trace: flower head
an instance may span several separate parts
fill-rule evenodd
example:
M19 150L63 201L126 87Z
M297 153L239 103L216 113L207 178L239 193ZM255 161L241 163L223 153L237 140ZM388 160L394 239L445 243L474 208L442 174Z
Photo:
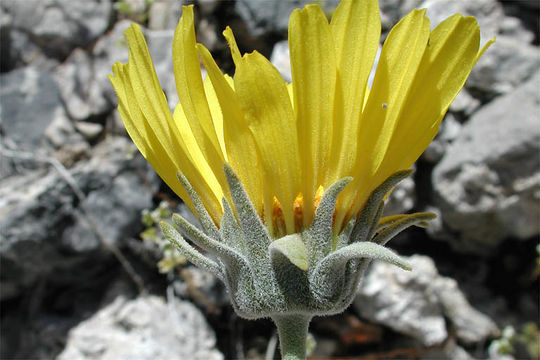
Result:
M173 49L174 71L180 102L172 115L157 79L140 27L133 25L126 31L130 52L128 64L114 64L111 80L118 95L120 113L128 132L142 153L166 182L198 214L203 230L199 230L180 216L173 216L173 225L162 223L163 233L189 260L219 277L226 285L236 312L246 318L271 317L277 325L284 358L304 359L307 327L312 316L340 312L351 303L362 275L371 259L380 259L408 269L406 262L384 246L389 239L412 224L422 226L435 215L425 213L381 217L386 196L399 181L410 174L409 167L421 154L436 134L443 116L485 48L479 50L480 33L475 19L454 14L432 30L423 10L414 10L397 24L386 37L371 88L368 81L378 47L381 27L377 0L342 0L329 23L319 6L311 5L292 13L289 25L292 83L286 83L269 61L256 51L242 56L229 27L224 32L236 67L234 78L222 74L207 48L196 43L192 7L185 7L174 37ZM183 237L216 256L211 259L195 249ZM201 79L200 59L209 75Z
M339 179L350 175L353 179L340 195L335 209L334 233L339 234L349 220L357 217L374 189L396 171L406 169L418 158L436 134L440 123L451 102L462 87L479 55L480 30L474 18L454 15L431 30L424 10L414 10L392 29L385 41L371 89L367 83L379 44L381 24L377 0L354 1L346 0L340 3L329 23L319 5L309 5L292 13L289 25L289 42L293 83L286 83L271 63L257 51L241 55L230 27L224 31L236 68L234 79L221 73L206 47L196 42L192 7L185 7L174 37L173 49L174 71L180 102L172 115L157 79L144 38L138 26L134 24L126 32L130 53L128 64L114 64L111 80L118 95L120 113L128 132L142 153L171 188L193 208L191 199L175 177L180 170L192 185L216 224L220 223L223 213L222 197L232 200L222 165L227 161L238 175L263 222L274 237L300 232L312 223L316 207L323 191ZM209 75L203 81L200 70L200 59Z

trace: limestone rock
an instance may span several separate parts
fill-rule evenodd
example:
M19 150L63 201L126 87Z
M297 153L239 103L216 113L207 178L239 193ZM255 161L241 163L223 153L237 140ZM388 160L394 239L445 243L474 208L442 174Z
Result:
M98 230L109 243L120 246L124 238L136 235L139 231L140 213L143 209L152 207L152 196L159 183L157 177L143 158L137 154L126 138L112 138L94 148L94 155L89 161L80 161L67 172L84 196L82 204L67 179L54 169L33 171L26 174L8 177L0 182L0 259L3 275L1 280L2 298L13 297L39 279L78 283L84 280L85 269L73 272L80 264L104 261L110 254L97 235ZM89 218L97 225L98 229L94 228Z
M449 320L455 330L457 338L464 343L470 345L483 342L487 339L498 335L498 330L495 324L487 317L473 308L459 289L455 280L440 276L432 260L425 256L415 255L407 258L413 268L412 272L407 272L390 264L382 262L374 262L360 286L358 293L353 305L360 315L370 320L387 326L398 332L413 337L426 346L442 343L448 337L448 331L446 327L445 318Z
M477 110L480 105L480 101L471 96L469 92L464 88L458 93L458 94L452 103L450 104L449 111L453 113L458 113L468 117Z
M291 68L289 53L288 41L284 40L276 43L272 51L270 59L271 63L277 68L285 80L285 81L290 82L292 81Z
M58 89L51 76L33 67L28 67L0 75L0 118L3 135L15 144L17 148L25 150L33 150L43 145L44 132L56 117L64 116L64 111Z
M158 0L151 3L149 10L148 19L148 25L149 29L156 30L165 30L170 29L174 30L176 27L181 15L181 6L184 1L172 0Z
M439 132L436 137L428 146L422 155L422 158L432 163L436 163L439 162L452 142L459 136L462 126L452 113L447 113L441 124Z
M145 35L147 39L150 53L152 57L158 78L160 80L160 84L166 95L169 107L173 110L179 101L173 69L172 54L172 46L174 34L174 30L166 30L156 31L146 30Z
M502 94L510 92L532 77L540 67L540 50L535 46L520 42L515 37L503 36L498 36L495 43L484 53L473 70L467 82L466 87L481 92L492 95Z
M223 307L230 304L230 299L222 282L210 273L193 266L182 268L179 276L184 280L175 282L175 290L177 294L183 298L188 298L190 299L200 306L207 308L210 311L215 310L215 307Z
M126 62L128 57L128 51L125 39L124 32L130 24L128 20L118 22L109 34L100 38L90 53L80 49L75 49L65 62L56 68L53 74L67 111L71 118L77 121L103 116L112 110L116 105L116 96L107 75L112 73L112 66L115 61Z
M386 0L379 2L381 17L381 24L384 31L389 31L392 26L394 25L402 18L415 8L419 7L423 0Z
M68 59L54 71L54 76L60 90L61 95L67 111L71 118L75 120L84 120L110 110L111 105L106 102L103 98L97 82L95 80L95 76L93 62L91 56L81 49L75 49Z
M109 24L112 10L112 0L95 0L81 1L59 0L27 0L23 1L13 0L4 0L1 5L4 11L11 16L13 28L30 35L31 41L44 51L47 55L59 58L65 57L71 50L78 46L84 46L105 32Z
M216 341L214 332L208 325L199 310L189 302L172 299L167 303L159 297L149 296L130 300L120 297L89 319L81 323L70 331L66 347L56 359L63 360L111 360L116 359L149 360L157 359L178 360L188 359L199 360L220 360L224 357L215 347Z
M112 74L112 65L116 62L126 63L128 59L128 50L124 32L132 23L126 19L117 23L111 32L97 42L91 53L77 48L64 63L54 70L54 77L60 90L61 95L67 111L72 119L80 121L104 117L113 110L117 103L117 97L107 75ZM174 30L150 30L142 28L158 75L172 109L178 102L178 98L174 79L171 48Z
M498 98L476 112L463 127L459 136L448 149L440 163L434 168L432 180L434 188L436 206L440 209L443 223L447 226L447 236L453 239L450 243L457 250L489 255L489 248L495 246L504 239L510 237L526 239L540 233L540 225L538 221L540 217L540 161L538 156L540 149L540 127L538 123L538 115L540 111L540 72L514 92Z
M430 19L432 27L436 26L445 19L457 13L467 16L474 16L477 20L480 26L482 42L485 42L499 33L499 28L501 23L505 16L501 4L494 0L477 0L473 1L463 0L425 0L416 8L427 8L426 16Z
M235 5L236 11L246 24L251 35L257 37L267 33L277 32L278 33L286 33L288 26L288 22L290 14L294 9L303 7L312 2L305 0L290 0L276 1L254 0L238 0ZM339 4L339 0L330 0L323 3L325 10L332 10Z
M413 209L416 201L415 187L415 183L412 177L408 177L401 181L392 191L385 204L383 215L384 216L394 215L399 214L406 213Z

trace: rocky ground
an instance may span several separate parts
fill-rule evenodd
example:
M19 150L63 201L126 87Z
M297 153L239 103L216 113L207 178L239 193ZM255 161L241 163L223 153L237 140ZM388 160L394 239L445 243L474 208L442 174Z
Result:
M143 24L155 66L172 108L178 100L172 74L171 44L182 1L153 0L4 0L0 2L0 241L1 359L266 359L275 357L276 334L270 321L245 321L234 316L223 287L212 276L185 263L161 241L154 224L170 210L186 213L186 209L154 173L127 137L116 110L116 98L107 77L114 62L128 60L123 32L132 20ZM390 212L433 211L440 216L428 229L411 229L393 241L392 248L409 257L415 271L407 273L382 263L373 263L352 306L344 314L312 321L313 359L340 356L357 359L536 359L540 358L538 278L540 274L540 99L539 2L535 0L381 0L383 34L413 7L426 8L433 25L455 12L475 16L481 25L483 42L496 35L498 41L484 54L444 120L440 133L417 163L415 176L395 190L389 204ZM242 50L257 49L269 56L285 77L290 77L286 36L288 14L305 0L259 1L239 0L233 1L197 0L196 4L198 40L208 45L225 72L234 70L221 31L228 24L234 29ZM329 15L339 1L321 1Z

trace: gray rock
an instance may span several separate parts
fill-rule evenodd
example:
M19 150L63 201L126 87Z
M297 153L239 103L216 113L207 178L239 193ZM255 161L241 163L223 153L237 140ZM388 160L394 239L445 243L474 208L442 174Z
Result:
M140 223L140 211L152 207L152 195L157 189L159 182L158 177L134 147L130 141L124 138L115 138L100 145L100 149L94 149L94 156L85 164L77 164L72 171L81 188L86 194L85 206L89 215L99 224L100 230L104 237L111 243L120 246L123 239L137 234L136 225ZM63 244L73 248L77 251L84 251L101 249L101 244L95 245L98 241L95 233L88 225L81 221L65 229L62 239Z
M13 68L12 60L10 57L10 46L9 31L12 19L10 15L6 13L0 5L0 71L4 72L8 71Z
M441 124L440 130L436 137L429 145L425 151L422 155L422 158L432 163L436 163L441 160L450 144L458 137L461 130L462 126L457 120L455 116L451 113L447 113L444 119Z
M90 146L81 133L77 132L71 121L70 121L64 113L62 116L57 116L47 128L45 131L45 136L56 150L51 155L67 167L71 167L73 163L80 159L80 158L87 157L90 152Z
M56 148L60 148L67 143L72 141L72 139L76 138L75 142L76 141L85 141L80 134L76 133L74 126L64 113L60 116L56 116L46 129L45 128L44 134L47 140Z
M197 0L196 3L197 3L200 10L203 15L209 15L215 12L217 8L218 8L220 4L220 0Z
M0 75L0 124L4 137L12 143L12 147L23 150L35 150L45 144L44 132L55 119L65 115L58 89L54 81L48 74L33 67L28 67Z
M81 49L76 49L65 62L55 70L54 75L67 110L71 118L78 121L104 117L112 111L117 105L117 97L107 75L112 73L112 65L116 62L126 63L128 59L128 48L124 33L131 23L128 19L117 23L111 32L98 40L90 55ZM162 30L158 31L143 29L158 76L172 109L178 102L178 98L173 74L172 57L172 42L174 30Z
M111 31L97 41L90 55L93 61L93 80L95 84L91 85L97 90L94 91L95 97L92 102L98 105L93 112L96 113L107 112L117 106L117 99L113 88L108 78L108 74L112 74L112 65L116 62L126 63L128 59L128 50L127 41L124 34L126 29L131 25L131 21L127 20L123 20L116 23Z
M493 0L477 0L473 1L463 0L386 0L380 2L381 19L383 30L388 30L411 11L416 8L419 9L427 9L427 15L430 20L432 28L447 18L457 13L467 16L474 16L480 25L483 42L502 32L502 28L506 28L509 26L514 30L510 31L520 37L517 41L529 43L535 35L525 29L521 23L504 24L506 18L500 2Z
M216 341L214 332L208 325L199 310L189 302L182 301L172 298L167 304L160 297L148 296L129 301L122 297L118 297L115 301L70 331L66 347L56 359L63 360L98 360L121 359L144 360L161 359L176 360L190 359L197 360L220 360L224 357L215 347Z
M166 95L169 106L173 110L179 101L174 75L172 57L172 46L174 34L174 30L167 30L157 31L145 30L145 35L148 43L149 51L152 57L158 78L160 80L160 84Z
M48 57L42 48L31 39L31 35L23 31L17 29L6 27L3 32L1 41L3 44L2 46L5 52L2 54L5 71L9 71L13 69L28 66L30 65L40 69L42 71L49 71L58 65L58 60Z
M117 109L114 109L112 113L108 116L106 122L107 120L108 127L107 132L110 134L124 136L128 136L127 132L124 126L120 115Z
M149 29L156 30L162 30L175 29L181 16L181 7L184 1L172 0L158 0L153 2L150 6L149 11L148 25Z
M12 17L11 27L24 33L29 34L31 41L41 48L48 54L57 57L63 57L76 47L86 45L106 31L111 17L112 7L112 2L108 0L73 1L67 0L27 0L23 1L11 0L4 0L1 5L4 11Z
M499 330L493 321L485 315L475 309L470 305L465 296L460 290L457 282L453 279L438 275L434 281L432 289L436 294L444 316L449 319L456 336L463 344L471 345L481 343L486 340L500 335Z
M436 294L427 290L433 280L436 270L433 265L426 269L421 257L419 262L414 257L409 259L414 270L409 273L382 262L375 262L363 280L353 305L362 317L387 326L398 332L414 337L427 346L441 343L446 339L447 335L444 319L441 312Z
M419 6L422 2L422 0L387 0L379 2L381 18L381 23L383 30L389 30L394 25L402 18L415 8Z
M246 24L251 35L257 37L267 33L277 32L282 33L286 33L288 28L288 22L290 14L295 8L300 8L312 2L307 0L290 0L276 1L254 0L238 0L235 5L235 10ZM339 0L324 1L323 8L328 11L336 8L339 3Z
M469 92L464 88L458 93L458 94L452 103L450 104L449 111L453 113L458 113L468 117L477 110L480 105L480 101L471 96Z
M416 201L415 190L415 183L412 177L408 177L400 182L392 191L392 192L385 204L383 216L387 216L392 215L405 213L413 209Z
M497 98L474 114L464 126L459 136L449 148L442 160L434 169L432 178L436 206L439 207L448 237L453 239L450 243L456 250L476 253L485 255L502 240L509 237L525 239L540 233L540 225L538 221L540 217L540 165L538 156L540 149L540 127L538 121L540 110L540 71L532 79L510 94Z
M143 29L148 46L159 81L162 88L166 95L170 109L173 110L179 102L173 68L172 53L172 46L174 34L174 30L164 30L156 31L147 29ZM202 78L206 78L206 70L201 66L201 74Z
M128 49L124 33L131 23L126 20L117 23L110 33L98 40L90 54L81 49L75 49L65 62L54 70L54 77L59 87L62 99L71 118L77 121L104 116L111 111L117 104L116 96L107 75L112 73L112 66L115 61L126 62L128 58Z
M8 27L11 26L12 22L12 16L5 11L4 7L0 6L0 28Z
M87 161L81 161L67 171L84 196L82 203L74 190L58 172L51 168L48 172L37 171L4 179L0 183L0 258L3 272L1 283L3 298L14 296L41 278L50 281L81 282L85 269L72 273L82 263L98 263L111 256L96 234L98 230L110 244L121 246L124 239L138 234L141 210L152 207L152 195L160 182L144 159L136 153L132 144L126 138L111 138L96 147L92 158ZM97 231L89 219L98 225Z
M103 130L103 126L101 124L97 123L88 122L84 121L81 121L74 124L76 128L86 139L90 140L94 140L101 134Z
M98 88L96 84L92 58L86 52L81 49L75 49L66 61L55 69L54 73L54 77L58 85L66 110L71 118L75 120L83 120L92 116L96 116L111 109L102 98Z
M471 73L466 85L467 88L493 95L508 93L524 82L531 78L540 67L540 51L537 47L517 41L515 37L502 36L498 36L495 43L484 53Z
M53 75L68 113L72 119L79 121L104 117L116 107L117 99L107 75L112 73L112 65L117 61L125 63L128 59L128 49L124 34L125 30L130 26L131 22L127 20L116 22L114 27L109 33L98 40L90 53L80 49L75 49L65 62L56 68Z
M426 14L430 20L433 28L445 19L457 13L467 16L472 16L476 18L480 26L482 42L484 42L488 40L499 33L499 27L505 16L501 4L495 0L477 0L473 1L463 0L424 0L416 8L427 8Z
M392 265L382 262L375 262L371 267L361 285L354 303L355 309L364 317L372 321L383 324L398 332L413 337L426 346L442 343L448 336L448 332L445 322L445 317L450 322L459 340L470 345L480 343L491 337L498 335L498 330L496 326L491 320L471 306L459 289L455 280L440 276L432 260L425 256L415 255L408 258L413 268L412 272L407 272Z
M193 266L182 268L180 275L183 280L175 283L175 292L182 297L191 299L198 305L209 309L209 311L215 311L215 307L223 307L230 304L230 299L222 282L210 273Z
M283 77L287 82L291 82L292 80L290 59L289 54L289 50L288 41L284 40L276 43L272 51L270 59L271 63L277 68Z
M218 25L216 21L207 18L203 18L199 20L196 28L197 36L197 41L203 44L212 52L220 50L223 50L223 38L221 35L221 31L224 29L218 29Z
M508 37L513 37L516 41L529 44L533 43L535 36L533 32L527 30L523 27L523 23L521 19L517 17L509 16L505 16L499 27L499 34Z
M459 13L465 16L472 16L476 18L480 27L482 45L495 36L497 40L482 57L473 70L466 86L483 96L491 96L508 92L527 79L540 67L540 53L538 49L530 44L534 38L534 34L525 28L521 21L517 18L505 16L501 3L495 0L424 0L418 4L416 8L426 8L432 27L454 14Z
M144 0L124 0L121 5L125 5L126 11L127 9L128 14L141 14L145 13L148 9L149 2L148 2ZM115 4L115 6L116 10L123 11L119 5L120 4Z
M444 344L441 348L437 348L429 351L420 355L419 359L424 360L435 360L433 359L442 360L474 360L476 359L464 349L456 344L455 340L451 339Z

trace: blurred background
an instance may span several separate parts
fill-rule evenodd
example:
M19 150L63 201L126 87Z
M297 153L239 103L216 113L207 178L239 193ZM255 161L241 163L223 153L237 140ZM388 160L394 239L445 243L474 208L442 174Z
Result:
M181 5L195 3L197 38L211 50L221 68L232 75L234 68L221 32L227 24L233 28L242 51L260 50L290 80L287 38L287 20L291 10L309 3L303 0L172 1L164 0L0 0L0 239L1 359L278 359L274 326L267 320L245 321L235 316L223 286L211 275L191 265L164 242L156 223L176 212L192 217L177 197L159 179L127 137L116 109L116 98L107 77L114 61L127 61L127 48L123 33L132 21L142 24L157 71L171 108L177 104L171 54L173 32L181 13ZM540 229L540 103L539 0L381 0L383 38L397 21L414 8L426 8L433 26L454 13L476 16L482 31L482 44L495 35L498 41L484 54L445 118L438 136L415 165L416 172L393 192L387 212L433 211L440 216L427 229L409 229L389 245L410 259L415 271L406 272L381 262L372 264L352 306L343 314L312 320L310 345L313 359L538 359L540 355L539 319ZM337 0L319 1L329 17L338 4Z

